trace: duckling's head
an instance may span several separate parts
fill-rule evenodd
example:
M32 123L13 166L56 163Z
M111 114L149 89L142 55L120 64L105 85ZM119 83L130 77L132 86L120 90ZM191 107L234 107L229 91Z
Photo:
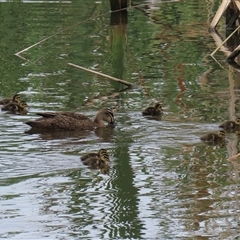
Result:
M155 109L158 111L162 111L162 105L160 103L156 103L155 105Z
M98 152L99 156L104 155L108 155L107 152L107 150L102 148L102 150L101 148Z
M21 99L19 94L15 94L12 99L13 99L14 102L19 103L20 103Z
M240 125L240 118L237 118L236 121L237 124Z
M218 134L219 137L221 138L225 138L225 131L219 131Z
M109 156L106 149L100 149L98 153L99 153L99 156L102 162L103 160L104 164L108 164L109 162Z
M108 164L109 162L109 156L106 154L102 154L104 155L100 155L100 157L101 161L105 164Z
M26 102L24 101L20 101L19 105L18 103L20 109L26 109L28 106Z

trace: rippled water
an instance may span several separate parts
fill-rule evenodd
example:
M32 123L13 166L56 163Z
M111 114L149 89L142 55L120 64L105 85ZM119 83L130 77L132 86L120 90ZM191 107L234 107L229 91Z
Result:
M225 56L220 52L216 53L217 62L208 55L217 47L206 29L220 1L211 4L201 0L195 1L157 2L156 6L144 1L136 1L128 11L127 25L119 28L111 24L108 2L69 1L48 3L39 1L11 2L1 2L1 29L4 34L1 43L1 82L0 97L6 97L18 92L29 104L29 115L23 116L0 113L0 216L1 220L0 237L11 239L235 239L239 237L239 164L225 159L239 152L239 136L235 133L228 133L226 146L213 146L202 143L199 137L208 132L217 132L219 123L239 115L237 74L224 61ZM104 105L115 110L116 127L79 132L32 132L24 122L37 118L35 113L39 111L52 111L75 110L91 117ZM103 174L98 170L91 170L82 164L79 156L90 151L98 151L99 147L109 150L111 165L109 174ZM69 66L69 62L124 79L135 86L127 89L106 79ZM140 114L143 108L158 101L163 104L164 114L161 120L145 118ZM18 57L13 54L32 46Z

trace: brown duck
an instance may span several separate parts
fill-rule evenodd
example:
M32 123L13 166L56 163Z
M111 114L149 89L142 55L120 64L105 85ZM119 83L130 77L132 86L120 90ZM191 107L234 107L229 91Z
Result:
M160 103L156 103L154 107L150 107L152 106L146 108L146 109L142 111L142 115L147 116L158 116L163 114L163 110L161 105Z
M238 118L234 121L227 121L220 125L219 126L219 127L224 129L225 130L235 130L240 129L240 118Z
M224 131L220 131L217 133L209 133L199 138L203 141L206 142L212 142L214 143L221 142L225 141L225 133Z
M42 117L33 121L26 122L26 124L32 127L33 128L41 129L62 130L93 130L94 128L105 127L105 123L103 122L106 122L113 125L115 122L113 113L111 109L107 108L103 108L98 112L93 120L86 116L85 115L73 112L49 112L37 113L37 115L42 116Z
M101 149L96 153L92 153L94 152L88 153L86 154L81 157L81 159L84 165L88 165L90 167L95 169L99 169L106 168L107 165L108 167L109 161L109 156L106 149Z
M19 95L18 94L14 94L12 98L7 98L0 100L0 105L5 105L13 102L18 103L20 103L21 99Z
M9 113L18 114L22 115L27 114L28 111L27 110L28 105L27 104L25 101L20 101L19 103L15 102L11 102L5 105L0 109L3 111L7 111Z

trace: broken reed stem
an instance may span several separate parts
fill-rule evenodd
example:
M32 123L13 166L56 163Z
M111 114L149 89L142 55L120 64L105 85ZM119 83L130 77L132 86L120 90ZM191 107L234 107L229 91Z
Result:
M226 42L235 34L235 32L239 30L240 26L240 24L226 39L222 42L220 46L219 46L209 55L213 56Z
M76 68L78 68L85 71L98 75L99 75L106 78L110 79L116 82L118 82L130 87L132 86L132 84L128 82L121 79L116 78L102 73L92 70L88 69L78 65L71 63L69 63L67 64Z

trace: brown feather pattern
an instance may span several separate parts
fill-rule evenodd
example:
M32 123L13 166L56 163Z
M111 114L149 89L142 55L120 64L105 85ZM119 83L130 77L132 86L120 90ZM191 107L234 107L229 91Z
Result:
M96 127L103 127L105 126L104 121L108 123L113 124L114 123L114 119L113 114L111 110L107 108L104 108L98 112L93 120L86 116L85 115L73 112L54 112L38 113L36 114L42 116L42 117L33 121L25 122L33 128L51 129L54 130L91 130L95 128Z

